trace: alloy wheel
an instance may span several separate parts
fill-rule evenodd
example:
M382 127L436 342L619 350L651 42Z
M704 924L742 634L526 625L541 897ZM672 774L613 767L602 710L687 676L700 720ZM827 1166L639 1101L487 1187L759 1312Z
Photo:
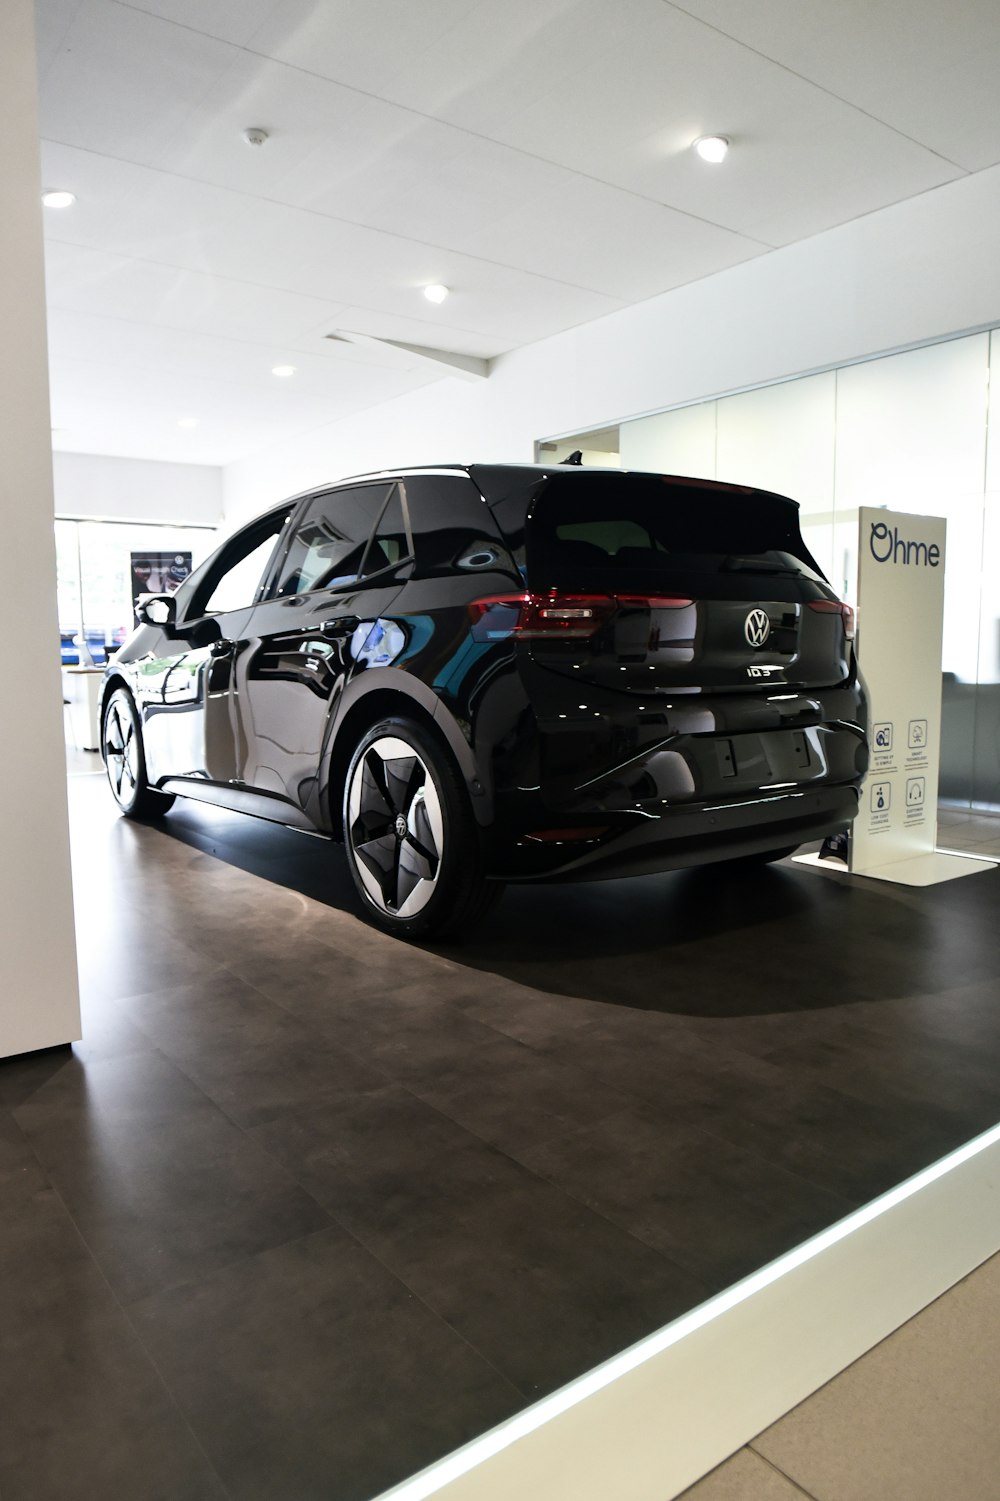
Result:
M127 712L123 713L120 702L114 700L109 708L105 723L105 757L109 779L115 796L120 804L127 807L134 796L138 781L138 743L132 718Z
M381 912L397 918L411 918L420 913L432 897L437 884L444 845L444 831L440 796L429 768L415 748L397 736L381 736L368 745L354 766L348 796L348 836L357 871L368 897Z

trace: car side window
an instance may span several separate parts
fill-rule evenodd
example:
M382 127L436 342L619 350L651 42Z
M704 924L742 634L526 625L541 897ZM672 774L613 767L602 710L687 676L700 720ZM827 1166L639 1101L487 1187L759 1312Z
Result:
M393 487L373 533L358 576L363 579L380 573L403 562L412 557L412 546L405 509L404 488L400 483Z
M281 532L290 514L290 508L259 520L232 538L196 581L188 603L183 607L186 618L223 613L252 605Z
M295 528L282 568L276 592L279 597L301 594L322 589L346 588L357 582L372 529L382 509L390 486L384 483L329 492L312 498Z
M406 490L416 555L416 569L420 577L442 576L457 572L498 571L507 573L520 580L514 562L480 493L467 477L425 474L407 477Z

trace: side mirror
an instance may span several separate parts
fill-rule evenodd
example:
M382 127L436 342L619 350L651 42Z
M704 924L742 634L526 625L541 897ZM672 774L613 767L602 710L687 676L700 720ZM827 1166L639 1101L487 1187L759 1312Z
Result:
M140 596L136 604L136 613L141 623L171 631L176 621L176 601L172 594L150 594Z

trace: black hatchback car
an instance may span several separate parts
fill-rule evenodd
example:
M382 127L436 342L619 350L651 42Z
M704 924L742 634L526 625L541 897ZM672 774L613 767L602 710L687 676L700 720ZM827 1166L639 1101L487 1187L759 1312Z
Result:
M371 474L287 500L232 536L172 595L146 596L140 625L109 666L104 684L102 746L112 790L124 814L142 818L161 816L181 794L342 840L363 910L387 931L414 938L467 927L506 882L601 879L718 861L765 862L850 825L868 762L866 699L853 651L853 612L837 599L804 545L794 501L760 490L672 476L560 467L468 465Z

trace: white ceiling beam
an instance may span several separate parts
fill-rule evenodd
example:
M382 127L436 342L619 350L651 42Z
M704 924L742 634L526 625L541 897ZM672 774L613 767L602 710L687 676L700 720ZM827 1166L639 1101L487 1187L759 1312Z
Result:
M412 360L425 367L437 367L440 373L471 381L489 379L489 363L486 359L441 349L349 331L339 331L334 337L360 345L400 351L411 358L406 362L412 366Z

